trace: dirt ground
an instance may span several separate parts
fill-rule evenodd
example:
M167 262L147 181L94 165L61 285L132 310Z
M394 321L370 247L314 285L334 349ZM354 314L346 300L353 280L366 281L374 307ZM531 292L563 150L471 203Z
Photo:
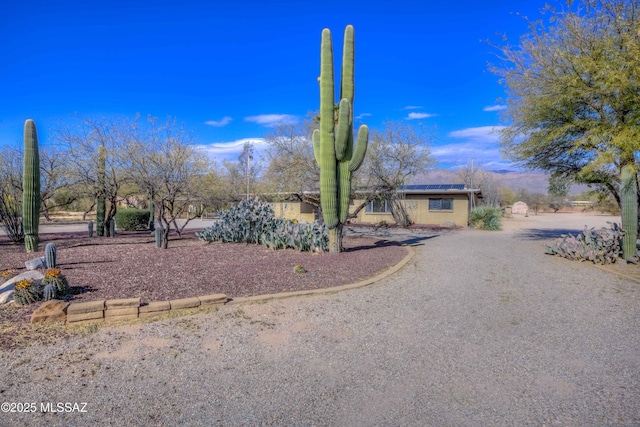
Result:
M502 220L503 232L515 232L516 236L550 243L564 234L578 235L585 227L592 228L610 227L611 222L621 224L621 216L587 213L542 213L538 215L533 214L527 217L523 215L513 215ZM640 284L640 265L635 265L622 262L607 265L599 265L593 264L594 267L599 268Z

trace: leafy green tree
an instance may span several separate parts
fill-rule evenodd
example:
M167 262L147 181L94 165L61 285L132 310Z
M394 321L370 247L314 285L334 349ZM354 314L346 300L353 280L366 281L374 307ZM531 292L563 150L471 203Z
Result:
M572 182L570 179L564 176L554 174L549 177L548 196L549 206L556 212L563 207L568 205L568 197Z
M507 106L505 117L510 123L502 132L504 152L513 160L520 161L530 168L540 169L571 178L578 182L596 184L607 189L621 206L632 199L635 208L623 214L623 226L627 232L626 238L634 248L637 231L637 180L635 154L640 148L640 80L637 73L640 68L640 0L583 0L578 2L569 1L561 8L545 7L542 20L530 22L529 32L521 37L518 46L506 45L500 49L505 62L503 66L491 67L501 77L507 91ZM634 249L624 254L626 259L636 255Z

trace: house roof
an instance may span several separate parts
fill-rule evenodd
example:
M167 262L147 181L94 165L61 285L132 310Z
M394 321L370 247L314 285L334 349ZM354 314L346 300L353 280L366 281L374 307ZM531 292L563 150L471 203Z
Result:
M481 193L481 189L467 189L464 184L415 184L411 185L404 185L399 187L398 191L405 194L468 194L473 193L477 194Z
M415 191L438 190L461 190L465 189L465 184L414 184L412 185L404 185L399 187L399 191Z
M430 194L435 195L458 194L477 194L481 196L481 189L467 189L464 184L413 184L411 185L403 185L398 188L398 193L411 194ZM301 194L308 195L319 195L319 191L305 191ZM362 188L353 190L353 194L366 193L366 189ZM293 193L275 193L279 195L290 195Z

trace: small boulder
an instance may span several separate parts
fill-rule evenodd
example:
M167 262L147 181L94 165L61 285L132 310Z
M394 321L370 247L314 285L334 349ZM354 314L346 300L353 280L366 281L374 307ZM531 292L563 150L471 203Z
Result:
M0 289L0 304L5 304L10 302L14 300L13 293L14 295L14 284L11 284L5 288Z
M42 268L46 268L46 259L43 257L39 258L36 258L25 262L25 267L26 265L27 270L34 270Z
M66 320L66 310L70 303L62 301L51 300L43 303L40 308L39 308L32 313L30 323L47 323Z

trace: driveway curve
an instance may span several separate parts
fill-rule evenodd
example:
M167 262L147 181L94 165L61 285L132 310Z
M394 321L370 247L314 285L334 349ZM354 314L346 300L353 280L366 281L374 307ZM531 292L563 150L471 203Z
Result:
M107 328L46 347L32 347L1 354L0 393L4 402L36 402L37 413L2 413L1 425L326 425L330 426L385 425L420 426L552 425L575 426L640 425L640 286L591 266L545 255L543 245L554 232L584 228L581 220L598 227L603 217L567 217L567 222L522 217L507 221L503 232L461 230L426 239L413 235L416 256L405 268L372 286L328 295L298 297L251 304L225 306L216 312L150 323ZM41 403L86 403L85 412L41 412Z

